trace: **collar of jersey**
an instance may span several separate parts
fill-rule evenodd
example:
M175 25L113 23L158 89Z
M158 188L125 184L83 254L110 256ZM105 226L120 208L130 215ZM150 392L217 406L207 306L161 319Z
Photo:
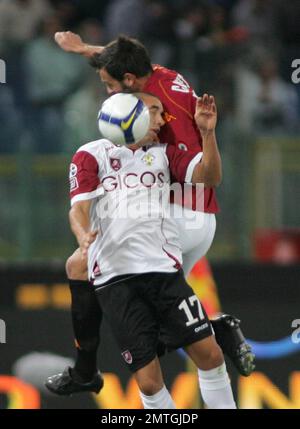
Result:
M149 146L144 146L136 148L132 148L125 146L126 149L128 149L134 153L139 150L142 149L143 152L147 152L148 150L149 148L150 150L151 145L147 145Z

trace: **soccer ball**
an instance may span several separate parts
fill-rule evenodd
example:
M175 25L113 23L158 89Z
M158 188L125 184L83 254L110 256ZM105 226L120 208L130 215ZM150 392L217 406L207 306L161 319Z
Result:
M98 116L98 124L101 135L115 144L122 145L135 143L144 138L148 131L150 123L150 117L149 110L142 101L132 94L123 93L119 93L113 95L103 103Z

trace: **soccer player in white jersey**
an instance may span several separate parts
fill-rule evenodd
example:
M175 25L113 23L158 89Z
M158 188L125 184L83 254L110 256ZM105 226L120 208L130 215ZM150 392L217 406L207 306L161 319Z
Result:
M111 326L127 366L133 372L139 387L144 408L176 408L164 383L157 354L159 336L170 350L183 347L198 368L201 393L204 401L209 408L236 408L222 352L216 341L206 314L194 292L186 282L181 268L182 256L175 221L168 215L170 172L181 183L201 183L215 186L221 181L221 167L215 135L210 132L216 126L216 108L213 97L204 96L198 99L195 117L197 123L203 134L203 152L187 153L169 145L157 144L144 149L134 144L120 147L105 139L89 143L81 147L73 158L71 166L71 199L70 222L83 256L88 255L88 271L103 311ZM127 97L136 96L146 104L150 112L150 132L156 134L164 123L162 104L156 96L142 93L133 95L123 94ZM139 216L133 215L137 206Z
M161 128L160 139L184 151L202 150L202 137L194 121L196 100L193 90L178 73L157 65L151 65L150 59L144 46L136 40L125 37L120 37L105 47L89 46L82 42L79 36L70 32L56 33L56 40L64 50L79 53L93 58L94 65L109 93L122 91L131 92L141 91L150 92L160 98L165 110L167 125ZM66 267L72 300L71 311L77 356L74 368L70 369L70 376L57 376L55 393L65 395L86 390L98 392L104 384L97 367L97 351L100 340L99 330L102 317L96 297L87 276L87 268L80 251L76 250L67 260ZM207 186L204 192L204 208L190 210L190 204L194 205L197 200L196 195L192 191L192 202L189 197L183 201L184 209L181 204L173 204L172 209L183 251L183 269L186 276L198 259L208 251L215 233L215 214L218 210L214 187ZM252 364L253 357L238 326L239 322L236 318L227 315L226 318L221 317L213 322L217 340L222 349L230 358L240 373L248 376L254 368ZM193 230L186 227L191 224L189 215L193 215ZM102 54L99 56L93 56L97 52ZM192 186L188 188L193 191Z

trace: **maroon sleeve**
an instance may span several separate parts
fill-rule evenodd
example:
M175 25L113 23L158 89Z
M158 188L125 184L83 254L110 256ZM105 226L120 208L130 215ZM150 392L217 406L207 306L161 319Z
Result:
M191 162L200 152L200 150L193 150L187 151L179 149L176 146L167 144L166 153L169 161L169 165L173 180L174 179L180 183L184 183L186 178L187 170Z
M83 194L90 193L95 191L100 184L100 180L98 176L99 167L97 161L93 155L88 152L84 151L78 151L74 156L70 165L70 172L69 176L70 184L70 197L72 202L76 196Z

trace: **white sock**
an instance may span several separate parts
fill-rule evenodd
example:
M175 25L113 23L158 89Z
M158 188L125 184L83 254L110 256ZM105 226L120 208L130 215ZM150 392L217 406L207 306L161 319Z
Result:
M206 371L198 369L199 381L200 389L202 397L204 401L208 408L213 409L235 409L236 405L233 396L230 380L227 372L225 362L222 365L216 368Z
M176 408L174 403L169 392L166 388L166 386L163 386L163 387L160 391L153 395L149 396L143 394L140 390L140 394L144 409L174 409Z

